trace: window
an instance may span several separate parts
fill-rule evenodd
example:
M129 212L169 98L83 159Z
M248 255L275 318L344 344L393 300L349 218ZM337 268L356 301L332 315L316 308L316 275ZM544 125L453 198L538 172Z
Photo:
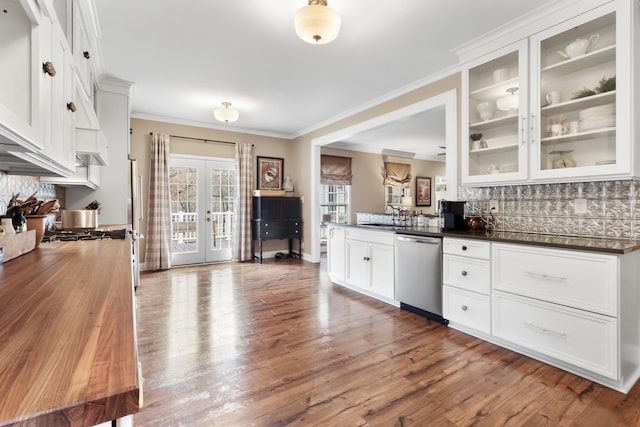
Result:
M399 187L387 186L385 188L385 206L389 206L398 207L401 205L401 200L404 195L404 189Z
M345 224L348 222L349 217L350 185L334 184L323 184L321 187L320 203L322 215L331 214L331 222Z

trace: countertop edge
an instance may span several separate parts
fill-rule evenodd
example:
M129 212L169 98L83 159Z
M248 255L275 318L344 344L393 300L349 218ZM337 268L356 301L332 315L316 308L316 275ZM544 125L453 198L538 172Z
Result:
M385 231L394 233L420 236L439 237L465 238L504 243L536 246L562 249L604 253L618 255L624 255L640 249L640 241L624 239L590 238L582 238L574 236L508 232L494 231L490 236L484 231L458 230L444 230L434 227L405 227L389 225L365 224L342 224L330 223L329 226L357 227L375 231ZM582 240L584 244L576 242L558 242L553 239Z

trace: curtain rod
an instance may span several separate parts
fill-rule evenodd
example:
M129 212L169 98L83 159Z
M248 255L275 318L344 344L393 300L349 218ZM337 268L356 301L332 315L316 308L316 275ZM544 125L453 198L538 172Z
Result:
M235 145L236 143L237 142L219 140L200 138L182 136L174 135L168 135L172 138L175 138L191 140L207 142L230 144ZM153 135L153 131L148 134ZM252 146L254 146L253 143Z

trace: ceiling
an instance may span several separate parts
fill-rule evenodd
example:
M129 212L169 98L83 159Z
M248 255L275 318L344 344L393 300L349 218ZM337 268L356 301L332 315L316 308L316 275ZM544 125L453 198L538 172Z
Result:
M184 0L95 0L100 29L104 74L135 83L131 114L135 117L288 138L296 137L425 83L446 71L455 69L457 59L452 49L549 2L545 0L516 1L510 0L404 0L396 2L376 0L328 0L329 6L342 16L342 26L337 40L325 45L311 45L298 38L292 25L295 11L306 4L306 0ZM350 143L385 144L390 136L407 142L393 148L416 152L418 138L443 141L444 125L438 130L431 125L444 117L444 110L434 110L354 136ZM214 119L212 110L224 101L229 101L241 113L236 123L224 124Z

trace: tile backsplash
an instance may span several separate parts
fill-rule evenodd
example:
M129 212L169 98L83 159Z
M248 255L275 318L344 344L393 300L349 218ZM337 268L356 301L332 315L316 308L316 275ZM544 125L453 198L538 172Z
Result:
M4 172L0 172L0 216L6 213L7 206L13 194L19 193L19 198L23 200L35 193L38 200L50 200L60 198L56 193L56 186L53 184L41 183L37 177L33 177L14 175L8 175Z
M467 200L466 214L479 214L489 218L489 207L492 200L498 202L498 210L491 219L494 229L502 231L553 234L586 237L640 239L640 180L621 180L615 181L524 185L475 188L458 187L458 200ZM586 200L586 213L576 213L576 199Z

